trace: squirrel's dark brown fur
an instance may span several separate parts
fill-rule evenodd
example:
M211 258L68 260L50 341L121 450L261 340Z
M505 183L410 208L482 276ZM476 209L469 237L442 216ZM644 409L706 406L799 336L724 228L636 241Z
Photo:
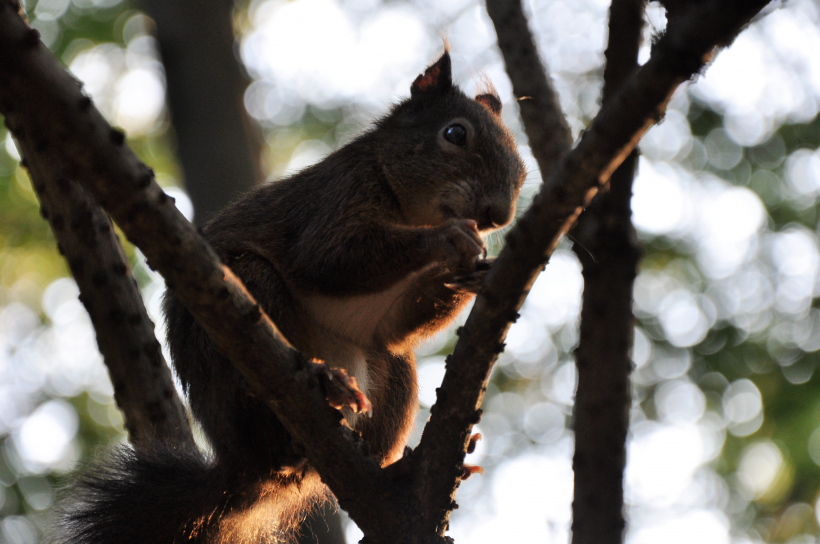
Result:
M482 234L510 223L525 172L512 138L500 121L500 101L492 92L470 99L451 82L450 54L446 53L411 86L411 95L365 133L316 164L291 177L261 186L220 212L204 229L204 234L292 344L301 351L355 377L372 404L372 418L347 414L348 420L368 442L372 453L385 465L400 458L418 406L414 346L449 324L473 295L469 292L482 272ZM75 543L271 542L280 537L288 517L298 516L304 502L323 494L317 477L301 461L283 428L269 408L251 396L236 368L218 353L192 317L169 290L164 306L174 367L186 391L192 411L213 448L213 460L204 460L198 454L158 448L152 453L120 452L114 462L80 480L82 503L68 516Z

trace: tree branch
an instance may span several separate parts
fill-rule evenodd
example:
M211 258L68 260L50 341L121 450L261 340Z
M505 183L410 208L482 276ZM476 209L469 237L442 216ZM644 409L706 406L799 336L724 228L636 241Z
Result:
M579 376L574 408L575 431L573 524L572 532L574 544L618 544L622 542L625 525L623 506L623 472L626 460L626 441L631 403L629 376L633 365L629 354L633 337L632 291L641 251L631 219L631 192L638 152L633 151L610 178L609 191L598 194L580 218L574 232L584 245L575 244L573 248L583 265L584 287L579 346L576 351L576 362ZM602 103L606 105L626 79L639 67L637 62L646 0L613 0L610 10L609 41L607 48Z
M541 171L541 176L545 179L571 147L572 139L570 128L562 111L557 94L550 83L546 69L539 56L534 40L527 23L520 0L487 0L487 10L496 29L498 41L513 88L529 143Z
M390 514L395 497L389 481L356 433L339 424L341 414L327 405L316 379L302 355L292 348L230 270L222 265L214 252L180 213L154 180L151 173L124 144L124 134L110 128L71 76L63 70L39 40L37 32L29 28L19 16L13 0L0 0L0 112L6 116L16 137L24 133L47 146L65 168L67 176L78 180L112 216L133 243L142 249L150 265L165 277L168 285L204 327L219 350L237 366L256 396L273 409L293 437L305 447L308 459L360 527L378 541L389 541L398 529Z
M487 10L496 30L499 48L502 53L508 74L512 82L514 95L519 98L518 105L530 146L538 164L542 179L546 179L566 153L570 151L572 140L570 129L560 105L558 97L549 80L548 72L538 53L535 41L530 31L520 0L487 0ZM419 476L415 482L415 494L420 503L437 506L427 510L431 517L426 520L427 529L443 534L447 527L449 514L455 504L454 498L458 480L445 480L444 484L435 476L441 471L439 458L434 454L426 454L423 446L419 451ZM458 478L464 472L460 462L453 467ZM461 407L481 405L479 400L478 404L466 404ZM474 414L475 423L481 415Z
M489 272L447 365L447 370L429 421L416 452L420 467L418 491L421 504L440 503L458 484L471 428L480 418L480 406L492 366L504 347L503 340L525 297L559 241L598 189L632 151L640 138L660 117L671 94L677 86L697 73L711 57L715 44L729 42L769 0L712 0L703 2L695 12L679 21L657 44L651 58L603 108L574 150L564 158L545 183L528 210L507 236L507 244ZM428 520L428 526L442 534L447 526L450 510L446 509L442 518Z
M235 53L236 42L233 32L233 13L236 2L220 0L213 1L191 0L142 0L141 4L156 24L156 35L165 71L167 88L166 96L177 140L179 161L183 171L185 188L193 203L195 224L203 225L219 209L264 180L260 162L262 138L259 128L250 119L244 105L244 94L249 82ZM345 542L338 509L325 508L309 516L300 532L299 543L308 544L327 544Z
M65 257L80 290L80 299L90 316L96 332L96 337L113 385L116 402L122 411L131 442L138 448L145 448L155 441L167 441L185 448L195 448L194 440L181 402L176 392L172 377L154 333L154 325L148 316L119 240L108 217L77 183L65 175L59 163L50 156L47 142L35 139L29 132L10 126L16 137L41 205L41 213L48 221L57 240L59 250Z

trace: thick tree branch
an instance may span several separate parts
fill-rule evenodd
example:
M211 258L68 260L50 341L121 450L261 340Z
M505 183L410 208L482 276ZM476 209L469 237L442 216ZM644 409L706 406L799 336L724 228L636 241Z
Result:
M37 141L29 132L17 129L15 133L41 206L41 213L48 221L57 240L59 249L66 259L80 290L80 299L90 316L96 332L97 342L112 380L116 402L124 414L125 426L135 447L149 447L152 442L164 441L186 448L195 448L193 437L181 401L176 393L172 377L154 333L154 325L148 316L134 278L131 274L119 240L108 217L80 186L64 173L58 161L51 157L46 141Z
M584 245L575 244L573 248L583 264L584 288L579 348L575 351L579 377L574 410L575 431L573 524L572 532L574 544L618 544L622 542L625 524L623 508L623 472L626 460L626 442L631 402L629 375L633 366L629 354L633 337L632 291L641 252L631 219L631 191L638 152L633 151L610 179L609 190L597 195L580 218L574 232ZM607 104L621 85L636 69L646 0L613 0L610 10L609 37L604 75L603 104Z
M23 133L47 146L66 170L66 176L78 180L107 209L133 243L143 250L150 265L163 274L169 286L204 327L220 351L235 364L257 396L271 406L294 438L305 447L307 456L349 515L376 541L388 541L398 528L390 514L395 497L389 482L375 460L368 456L359 436L339 423L341 414L327 405L317 381L302 355L291 347L230 270L222 265L215 253L178 211L154 180L152 174L124 144L124 134L110 128L71 76L67 74L18 15L13 0L0 0L0 112L6 116L17 139Z
M244 95L248 82L235 55L235 41L233 33L233 10L235 2L220 0L204 2L200 0L142 0L141 4L157 25L156 34L166 76L167 91L166 95L177 140L179 160L184 173L185 187L194 205L194 222L203 226L215 212L255 185L264 181L260 160L262 138L259 128L252 123L244 106ZM309 515L300 532L299 542L305 544L344 544L340 513L335 508L325 508Z
M527 23L520 0L487 0L487 10L495 27L499 44L513 87L513 93L519 100L518 105L530 146L538 164L543 178L547 177L558 163L562 156L570 150L572 142L571 131L563 113L557 95L549 81L548 74L539 56L534 40Z
M195 224L203 225L219 209L255 185L264 181L260 160L262 138L259 128L250 120L243 101L248 81L235 54L236 43L233 32L233 19L235 2L222 0L177 0L173 2L162 0L142 0L141 4L156 24L156 34L165 72L167 88L166 95L177 140L179 160L184 174L185 188L193 203ZM310 514L298 540L306 544L328 544L344 542L340 515L336 509L324 508L321 516Z
M141 0L142 5L157 24L156 33L167 81L167 99L178 143L178 151L188 191L194 205L196 223L202 225L217 211L264 179L260 163L262 136L252 123L244 107L244 93L248 83L235 56L232 17L234 2L229 0Z
M696 74L711 57L715 44L729 42L769 0L714 0L705 2L692 14L678 21L657 44L650 59L603 108L577 146L551 174L529 209L507 236L507 243L487 277L447 365L447 371L416 454L421 472L418 476L417 493L422 504L440 504L446 513L442 518L427 520L428 527L441 533L446 529L450 510L443 505L459 482L464 455L472 427L480 417L480 406L492 366L504 347L503 340L529 290L562 236L571 226L597 190L632 151L640 138L660 117L671 94L678 85Z

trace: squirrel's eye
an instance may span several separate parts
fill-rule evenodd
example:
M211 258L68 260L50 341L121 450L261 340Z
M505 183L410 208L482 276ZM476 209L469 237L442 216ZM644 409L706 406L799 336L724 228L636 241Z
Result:
M460 124L454 124L447 127L444 131L444 138L448 141L460 147L465 147L467 142L467 132L464 126Z

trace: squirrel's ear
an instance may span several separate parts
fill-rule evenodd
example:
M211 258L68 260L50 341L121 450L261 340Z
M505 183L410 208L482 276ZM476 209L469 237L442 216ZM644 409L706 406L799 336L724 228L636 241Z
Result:
M416 97L426 93L435 92L444 92L452 88L451 60L448 51L444 51L446 52L432 65L425 70L425 72L417 77L411 86L411 97Z
M500 99L496 94L492 93L484 93L486 94L481 94L475 97L475 100L490 110L490 112L497 116L501 116L502 106Z

